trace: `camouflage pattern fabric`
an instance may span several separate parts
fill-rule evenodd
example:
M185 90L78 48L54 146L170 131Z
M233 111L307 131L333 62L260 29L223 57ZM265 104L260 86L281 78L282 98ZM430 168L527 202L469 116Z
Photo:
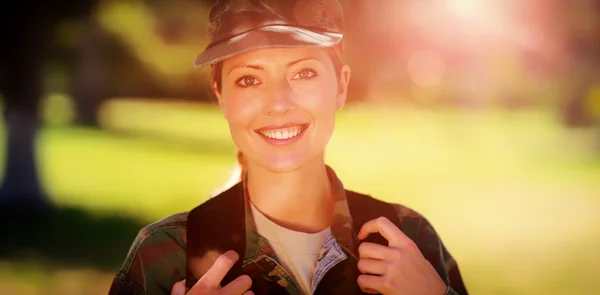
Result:
M186 278L186 237L187 213L179 213L142 228L135 239L123 264L117 273L110 288L109 295L140 295L169 294L174 283ZM362 294L355 280L359 273L356 266L358 259L356 232L347 197L361 208L368 208L370 204L381 204L381 201L346 190L331 168L327 167L336 201L334 221L331 226L331 234L325 241L315 269L312 285L312 294ZM256 232L246 190L241 190L245 203L246 250L243 257L243 272L253 274L253 288L259 290L263 294L301 294L298 285L279 263L277 258L267 240ZM426 259L431 263L448 287L445 295L468 295L456 262L447 250L431 225L423 216L408 208L398 204L390 204L398 220L397 226L416 243ZM213 253L209 260L214 261L220 253ZM353 210L356 218L364 210ZM241 181L238 185L245 184L245 175Z

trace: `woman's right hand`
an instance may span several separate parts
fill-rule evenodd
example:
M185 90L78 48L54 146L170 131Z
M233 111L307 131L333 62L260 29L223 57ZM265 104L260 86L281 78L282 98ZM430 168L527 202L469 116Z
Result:
M227 273L233 266L239 258L239 255L234 251L231 250L219 256L215 262L210 268L186 294L185 291L185 279L174 284L172 288L171 295L255 295L250 289L252 282L251 278L247 275L241 275L227 285L222 287L221 282Z

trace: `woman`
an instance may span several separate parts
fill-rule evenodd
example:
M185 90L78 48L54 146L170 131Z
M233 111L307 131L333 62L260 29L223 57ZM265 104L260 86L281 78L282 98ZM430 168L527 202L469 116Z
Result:
M336 0L240 0L218 1L211 10L209 31L210 43L196 59L195 66L213 66L212 87L239 153L239 159L243 169L241 182L191 211L175 215L148 226L140 232L112 285L110 294L215 294L405 294L420 295L467 294L457 265L425 218L401 205L385 203L364 195L345 190L332 168L324 164L324 149L334 130L335 114L345 103L350 73L349 67L342 62L342 11Z

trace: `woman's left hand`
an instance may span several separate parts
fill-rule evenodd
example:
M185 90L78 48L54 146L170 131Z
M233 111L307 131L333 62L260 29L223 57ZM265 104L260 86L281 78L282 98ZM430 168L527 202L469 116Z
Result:
M444 295L447 287L434 268L423 256L414 242L389 220L384 217L379 217L364 224L357 236L359 240L364 240L370 233L380 233L389 243L387 247L379 244L364 242L359 246L359 255L358 268L362 273L358 278L358 284L363 292L374 294L380 293L385 295L400 294L423 295Z

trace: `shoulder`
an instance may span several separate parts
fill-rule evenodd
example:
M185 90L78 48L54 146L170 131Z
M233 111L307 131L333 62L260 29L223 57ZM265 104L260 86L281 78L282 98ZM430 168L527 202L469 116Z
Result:
M149 290L161 289L167 287L169 291L173 283L184 278L185 274L185 255L188 212L182 212L165 218L147 225L140 230L131 245L125 260L115 276L110 294L140 294L153 293Z
M355 203L354 207L358 207L364 213L370 215L368 219L372 219L381 216L387 217L421 248L434 248L439 247L441 242L439 237L433 226L427 218L419 212L402 204L390 202L368 195L349 191L348 197L350 203Z
M458 266L457 262L444 243L432 224L427 218L418 212L401 204L389 203L395 210L400 222L399 226L404 233L410 233L414 235L410 237L413 240L425 259L432 265L442 280L451 288L452 292L448 291L448 294L456 294L467 295L468 293Z
M447 293L450 294L456 294L467 295L468 293L463 281L457 262L446 246L430 221L424 216L418 212L404 205L395 203L387 203L393 207L400 224L398 224L399 228L413 240L425 259L429 261L440 277L456 293Z
M138 233L130 249L128 256L134 254L142 255L146 254L146 248L163 247L157 250L165 251L164 247L168 247L177 246L178 249L185 249L185 243L187 228L187 222L188 212L181 212L149 224L141 229Z
M427 219L421 214L415 210L401 204L389 202L383 200L369 195L347 190L348 201L353 213L363 214L368 215L370 219L381 216L385 216L393 222L410 236L417 234L422 230L430 230L431 225ZM353 206L356 210L352 210Z
M363 220L360 223L383 216L387 218L391 221L408 237L413 241L427 260L442 274L454 266L454 260L444 245L440 237L428 219L423 215L414 209L398 203L387 202L369 195L348 191L347 194L350 207L354 207L352 214L353 219L356 217Z

